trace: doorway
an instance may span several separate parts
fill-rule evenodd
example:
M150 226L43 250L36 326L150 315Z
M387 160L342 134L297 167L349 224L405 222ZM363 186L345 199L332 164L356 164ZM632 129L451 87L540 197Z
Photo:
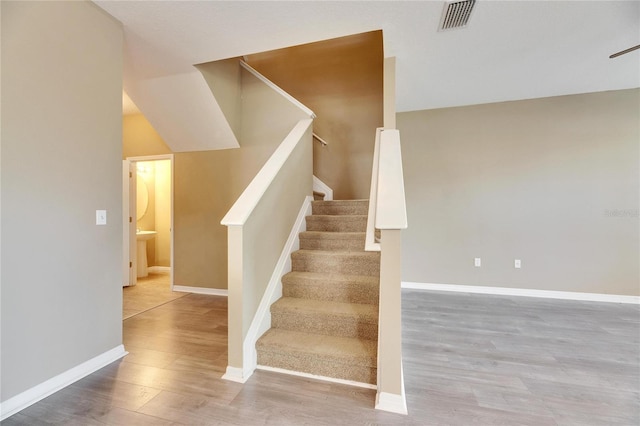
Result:
M123 318L125 319L184 295L173 291L173 154L153 156L130 157L123 161L123 218L125 224L123 234Z

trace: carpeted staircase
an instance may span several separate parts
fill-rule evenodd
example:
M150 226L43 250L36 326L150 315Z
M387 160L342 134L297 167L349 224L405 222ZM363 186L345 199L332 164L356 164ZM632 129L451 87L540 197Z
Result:
M283 297L271 306L272 326L256 343L259 365L371 384L376 384L379 280L380 257L379 252L365 252L364 247L368 205L368 200L338 200L334 201L312 201L312 216L307 217L307 231L300 233L300 249L292 254L292 271L283 277Z

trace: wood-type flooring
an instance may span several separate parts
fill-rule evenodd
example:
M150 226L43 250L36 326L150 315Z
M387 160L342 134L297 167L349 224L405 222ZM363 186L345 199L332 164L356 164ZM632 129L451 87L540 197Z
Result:
M618 304L404 290L403 295L403 355L408 417L374 410L375 391L258 370L244 385L220 379L226 367L227 304L225 298L190 294L124 320L124 343L129 355L37 403L2 422L2 426L27 425L362 425L366 424L409 425L640 425L640 305Z

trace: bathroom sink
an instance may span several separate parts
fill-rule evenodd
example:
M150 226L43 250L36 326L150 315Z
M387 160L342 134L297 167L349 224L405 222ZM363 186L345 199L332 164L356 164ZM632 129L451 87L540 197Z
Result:
M136 239L139 241L146 241L154 237L158 233L155 231L137 231L136 234Z

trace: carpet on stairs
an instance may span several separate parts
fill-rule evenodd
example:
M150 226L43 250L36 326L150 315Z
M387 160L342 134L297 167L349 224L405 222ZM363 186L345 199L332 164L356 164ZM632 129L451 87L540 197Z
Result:
M306 218L307 229L299 235L300 249L292 254L292 270L282 278L283 296L271 306L272 327L257 341L258 365L369 384L376 384L380 252L365 252L364 246L368 207L368 200L314 200L312 204L312 215Z

